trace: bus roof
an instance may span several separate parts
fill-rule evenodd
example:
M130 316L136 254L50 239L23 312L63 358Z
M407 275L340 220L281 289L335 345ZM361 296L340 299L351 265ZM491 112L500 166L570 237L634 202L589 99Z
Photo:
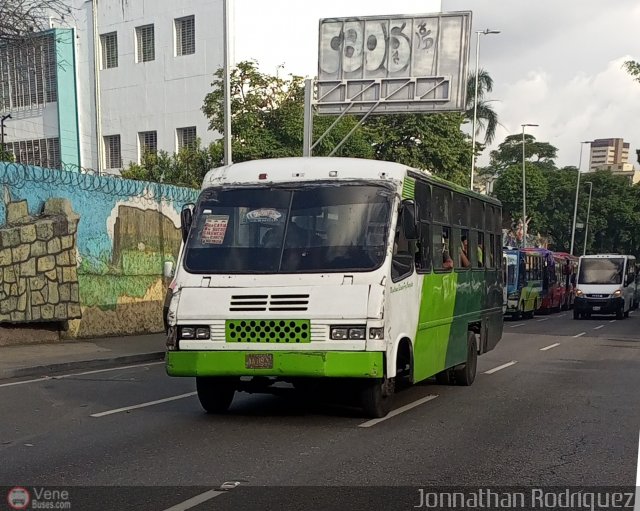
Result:
M284 158L260 159L237 163L212 169L205 175L201 189L228 184L250 184L289 183L298 181L347 180L394 180L401 184L407 176L439 184L457 192L498 205L502 205L497 199L477 193L433 175L429 172L398 163L379 160L337 157L288 157Z
M624 258L635 259L635 255L619 254L612 253L610 254L595 254L583 255L579 257L581 258Z
M402 164L383 161L353 158L331 157L288 157L280 158L253 160L216 168L209 171L204 178L202 188L224 184L247 184L254 183L259 184L304 181L364 179L395 180L402 182L409 168Z

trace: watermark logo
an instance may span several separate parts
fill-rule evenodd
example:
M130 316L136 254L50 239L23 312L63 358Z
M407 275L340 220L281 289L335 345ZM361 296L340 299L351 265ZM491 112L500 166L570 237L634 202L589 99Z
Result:
M30 494L26 488L16 486L9 490L7 497L7 501L10 508L16 510L22 510L27 509L31 500Z

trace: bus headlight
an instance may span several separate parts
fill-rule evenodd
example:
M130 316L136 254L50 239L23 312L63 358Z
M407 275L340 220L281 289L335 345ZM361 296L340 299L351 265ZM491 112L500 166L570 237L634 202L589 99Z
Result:
M366 326L358 326L348 327L336 326L330 328L330 336L331 340L362 340L366 339Z
M179 338L191 340L192 339L197 339L201 340L210 338L210 328L207 326L179 326Z
M584 294L582 290L578 289L576 289L575 293L576 297L580 297Z
M619 289L616 289L612 295L614 297L618 297L622 296L622 291Z
M373 327L369 328L369 339L374 340L380 340L384 339L384 328L382 327Z

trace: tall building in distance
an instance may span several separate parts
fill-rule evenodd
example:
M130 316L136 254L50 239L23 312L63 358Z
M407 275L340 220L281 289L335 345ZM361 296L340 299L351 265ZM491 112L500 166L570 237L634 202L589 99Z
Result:
M132 162L139 162L144 152L162 150L172 153L200 139L205 146L220 135L208 130L208 122L201 109L216 72L223 64L223 0L191 0L187 3L168 0L140 0L125 2L118 0L68 0L73 16L64 20L51 20L51 30L42 34L36 44L22 49L0 46L0 115L12 115L5 125L5 147L12 151L19 162L55 168L79 166L115 174Z
M640 181L640 171L636 170L633 164L629 162L629 156L630 144L624 142L623 138L611 138L607 139L597 139L591 142L589 172L593 172L599 170L606 170L612 172L613 174L628 178L632 185Z
M611 138L607 139L596 139L591 144L589 171L599 170L597 168L607 165L615 165L624 163L628 163L629 155L629 143L625 143L623 139L619 138Z

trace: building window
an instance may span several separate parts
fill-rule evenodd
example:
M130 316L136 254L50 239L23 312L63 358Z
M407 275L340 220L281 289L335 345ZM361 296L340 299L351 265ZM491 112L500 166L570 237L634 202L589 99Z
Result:
M122 168L121 145L120 135L104 136L105 167L108 169L117 169Z
M60 145L58 137L46 139L24 140L5 144L7 150L13 153L17 163L55 169L61 168Z
M195 20L194 16L187 16L189 17L180 18L175 20L176 50L176 55L179 56L194 54L195 52Z
M177 128L177 144L178 150L187 147L195 148L196 140L196 126L191 127Z
M139 159L142 160L143 156L147 153L157 153L157 131L148 131L146 132L139 132L138 136L139 138L139 146L140 150Z
M28 45L19 45L5 44L0 46L0 111L5 111L36 107L51 102L57 101L57 85L56 81L57 63L54 38L52 34L34 38Z
M155 60L154 26L153 24L139 27L136 28L137 59L137 62L147 62Z
M117 36L117 32L113 32L100 35L102 52L102 69L114 68L118 66L118 55Z

